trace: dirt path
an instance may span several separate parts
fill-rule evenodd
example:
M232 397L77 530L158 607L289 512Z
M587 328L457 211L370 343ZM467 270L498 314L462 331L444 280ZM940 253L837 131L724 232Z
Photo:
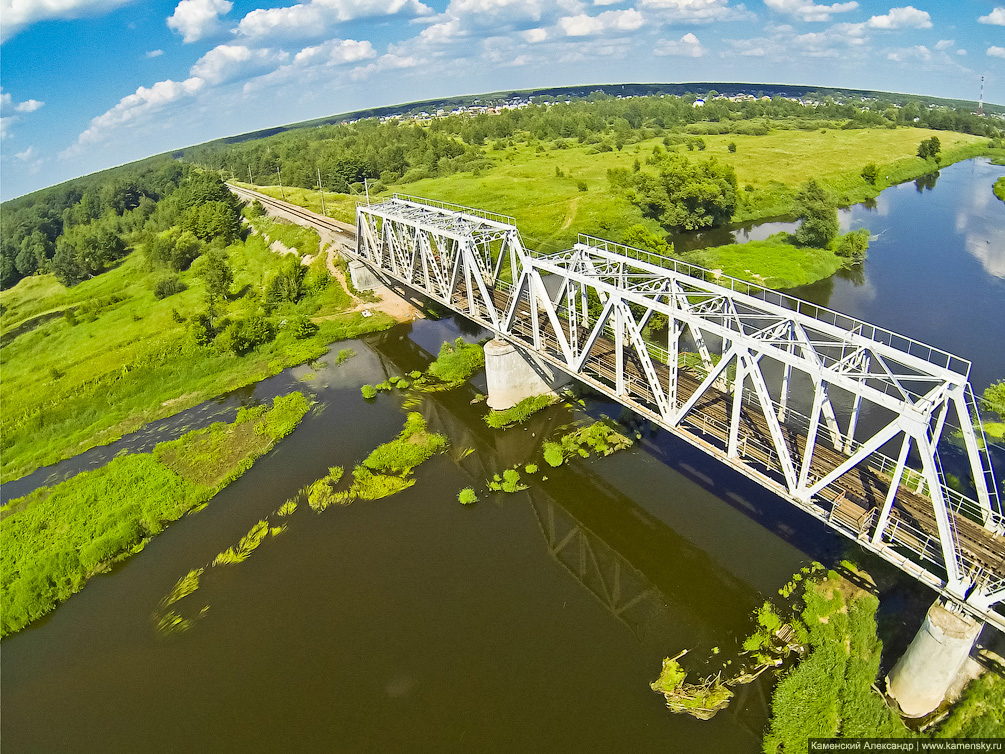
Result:
M582 197L576 197L571 200L560 230L565 230L569 228L574 220L578 210L578 206Z

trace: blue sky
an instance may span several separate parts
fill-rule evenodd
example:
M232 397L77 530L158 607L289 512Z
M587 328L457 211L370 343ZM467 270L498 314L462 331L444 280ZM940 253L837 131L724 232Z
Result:
M554 85L629 82L736 81L850 87L975 99L984 74L986 100L1005 104L1005 0L912 0L913 6L875 0L822 3L811 0L447 0L304 0L275 5L249 0L0 0L0 118L0 195L6 199L86 173L222 136L360 108L458 94Z

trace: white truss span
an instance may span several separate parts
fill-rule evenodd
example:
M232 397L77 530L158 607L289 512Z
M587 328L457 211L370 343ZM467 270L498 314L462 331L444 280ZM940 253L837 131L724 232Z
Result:
M712 454L939 591L967 611L1005 628L1005 545L1002 510L964 360L886 330L766 289L648 252L584 236L569 250L544 255L526 249L511 218L397 195L389 200L357 208L357 256L384 274L465 315ZM960 434L972 475L973 495L963 495L949 486L937 451L949 428ZM658 344L648 335L661 332Z

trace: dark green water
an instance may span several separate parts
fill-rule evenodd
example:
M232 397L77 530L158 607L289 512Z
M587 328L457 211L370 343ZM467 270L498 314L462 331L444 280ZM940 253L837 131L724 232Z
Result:
M358 387L424 366L443 340L480 335L451 319L416 322L351 345L358 355L336 368L331 357L313 380L297 382L312 369L303 366L201 411L213 415L299 387L319 401L298 429L200 513L172 525L138 556L91 583L46 619L2 643L2 742L9 752L221 751L454 752L577 751L584 752L759 751L772 680L743 687L729 709L706 722L671 714L650 687L664 657L689 648L685 664L697 677L719 667L706 661L715 646L729 659L750 628L748 615L794 571L814 558L830 564L854 556L878 577L882 594L880 624L889 663L914 632L932 595L746 480L664 433L647 432L635 448L605 459L581 460L543 472L525 493L484 495L474 507L457 504L457 491L516 463L539 462L541 438L578 417L565 408L551 408L523 427L491 432L483 423L484 403L471 403L483 381L403 408L404 395L382 395L369 405ZM417 485L391 498L315 513L302 503L283 534L267 541L244 564L208 570L200 590L177 605L187 616L210 608L189 632L165 639L154 630L151 615L179 577L215 557L331 465L351 466L400 431L407 410L421 410L433 429L449 435L453 450L417 469ZM991 373L1003 366L1001 348L953 349ZM853 299L864 284L883 291L882 274L863 283L836 281L824 295ZM1001 311L1001 279L980 263L990 295ZM963 327L980 299L943 310ZM587 412L618 417L619 408L588 398ZM869 269L881 269L887 247L874 243ZM927 298L918 297L913 322L927 322ZM878 314L897 321L906 299L894 298L896 309ZM923 200L940 195L951 167ZM913 200L913 184L892 196ZM946 212L943 220L953 226L959 213Z

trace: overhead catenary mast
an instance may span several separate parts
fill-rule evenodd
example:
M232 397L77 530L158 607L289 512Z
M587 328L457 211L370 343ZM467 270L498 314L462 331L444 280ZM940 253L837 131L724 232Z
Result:
M984 80L984 76L981 77L980 97L976 114L979 116L984 116L983 107L983 100Z

